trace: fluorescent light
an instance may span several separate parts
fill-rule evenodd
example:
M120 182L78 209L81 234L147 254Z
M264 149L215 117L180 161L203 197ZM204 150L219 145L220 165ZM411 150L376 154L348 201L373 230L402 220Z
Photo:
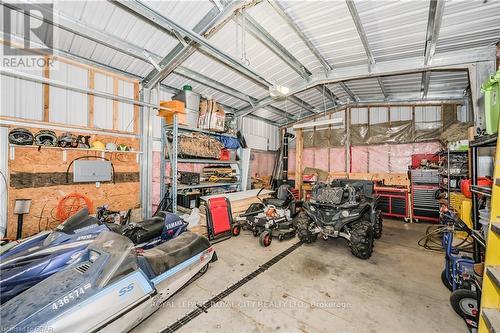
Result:
M285 97L289 94L290 90L288 87L279 85L274 85L270 87L269 88L269 92L271 97Z

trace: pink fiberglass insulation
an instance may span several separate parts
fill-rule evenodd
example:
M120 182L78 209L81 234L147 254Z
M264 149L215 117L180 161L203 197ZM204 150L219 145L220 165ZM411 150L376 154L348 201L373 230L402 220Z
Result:
M314 148L314 167L323 170L327 171L330 169L329 164L329 148Z
M352 147L351 148L351 168L350 172L355 173L367 173L368 171L368 156L369 158L368 152L369 146L354 146Z
M330 172L345 172L345 149L346 148L343 147L339 148L331 148L329 149L330 161Z
M368 172L373 173L385 173L389 172L389 145L372 145L367 147L368 159Z

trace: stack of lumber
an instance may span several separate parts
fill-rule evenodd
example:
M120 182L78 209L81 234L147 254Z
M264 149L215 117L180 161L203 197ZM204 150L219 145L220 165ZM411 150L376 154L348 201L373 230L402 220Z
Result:
M270 183L271 181L271 176L261 176L255 175L257 176L251 177L251 181L252 189L258 189L263 188L270 189L271 187Z

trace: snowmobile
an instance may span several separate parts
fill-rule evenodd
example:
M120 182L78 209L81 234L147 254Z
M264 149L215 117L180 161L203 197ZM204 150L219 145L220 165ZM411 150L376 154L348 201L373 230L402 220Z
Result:
M266 247L272 243L272 237L276 237L280 241L295 237L295 228L292 219L296 214L296 202L293 195L290 191L288 185L281 185L278 189L276 198L268 198L261 200L259 196L263 189L258 192L257 197L261 202L251 204L247 210L239 216L239 223L242 224L243 229L250 230L255 237L259 237L259 245Z
M176 215L160 211L155 217L138 223L134 223L123 226L112 223L102 223L97 218L90 216L88 210L84 208L61 224L53 232L45 231L28 238L3 252L0 256L0 300L2 304L13 297L30 288L51 275L65 268L79 263L83 260L81 254L92 241L101 233L110 230L128 236L139 247L148 249L177 236L186 230L187 224Z
M80 264L70 268L59 271L2 305L1 318L3 332L35 331L66 332L92 332L96 331L113 332L126 332L133 328L159 308L161 304L194 278L207 271L209 263L217 259L214 249L205 237L188 231L183 233L176 238L150 249L136 249L131 240L115 232L104 231L82 252Z
M372 255L374 240L380 238L382 234L382 221L381 212L377 208L378 197L374 194L374 183L370 181L344 179L346 180L335 180L330 184L317 184L313 187L311 199L303 204L303 211L294 220L298 236L301 241L308 243L315 241L320 234L324 240L340 237L346 239L353 255L362 259L367 259Z

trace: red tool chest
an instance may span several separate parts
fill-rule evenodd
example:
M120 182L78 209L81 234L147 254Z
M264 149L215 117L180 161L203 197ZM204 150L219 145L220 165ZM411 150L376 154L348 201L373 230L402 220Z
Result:
M409 220L409 209L408 190L404 188L391 187L383 186L375 186L375 193L379 196L378 207L382 212L383 217L384 216L402 218L406 221Z

